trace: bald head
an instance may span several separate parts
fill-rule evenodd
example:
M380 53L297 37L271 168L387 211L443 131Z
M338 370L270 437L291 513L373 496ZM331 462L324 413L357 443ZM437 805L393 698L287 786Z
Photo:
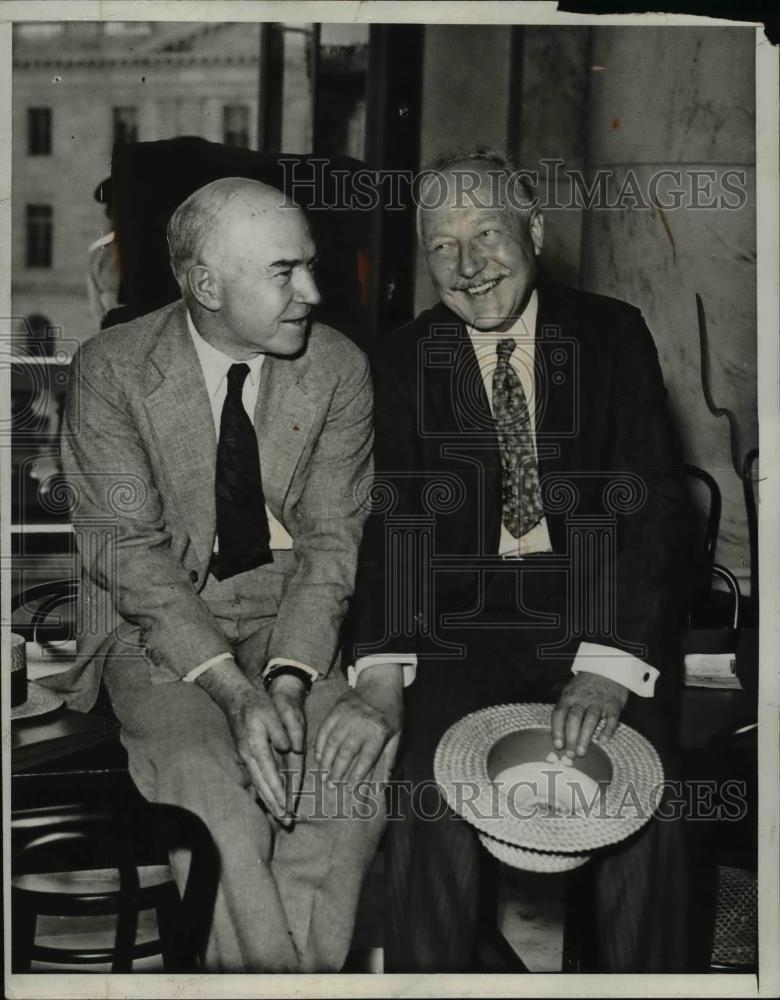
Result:
M442 208L501 207L514 212L520 225L527 225L531 215L538 211L538 200L527 171L520 170L510 160L499 153L479 145L473 151L455 152L443 155L420 175L417 196L417 233L420 243L424 240L423 231L426 219L432 211Z
M279 190L259 182L241 178L226 178L211 183L194 192L173 214L167 231L172 266L197 332L220 351L239 361L261 352L291 357L304 347L310 324L310 311L320 300L313 273L316 249L305 214Z
M214 181L196 190L174 212L166 229L172 270L183 293L187 294L187 276L191 267L203 261L204 255L212 256L214 252L223 252L229 246L231 234L237 224L249 219L271 218L279 212L298 214L300 210L279 190L261 182L245 178L231 177Z

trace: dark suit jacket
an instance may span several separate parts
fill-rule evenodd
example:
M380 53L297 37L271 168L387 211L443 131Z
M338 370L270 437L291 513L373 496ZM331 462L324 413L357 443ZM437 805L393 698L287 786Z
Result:
M579 637L628 650L660 668L674 661L683 620L689 515L678 439L669 416L664 385L653 341L639 311L625 303L540 281L535 358L536 439L547 524L554 553L570 559L585 538L608 535L604 559L579 560L577 570L599 611ZM356 657L371 652L424 652L438 615L476 605L480 574L498 548L501 519L501 469L495 427L474 351L463 322L440 303L385 339L373 358L375 389L375 507L363 536L352 627ZM411 572L408 563L414 550L419 561L435 563L433 576ZM616 614L604 614L613 602Z
M180 301L88 340L80 349L71 368L62 444L63 463L73 500L72 518L79 548L82 571L77 665L52 684L65 693L72 707L86 709L94 702L105 657L137 654L140 646L156 665L179 677L209 658L232 648L200 594L206 581L216 530L214 482L217 442L205 382L187 326L184 304ZM335 658L342 621L353 586L356 560L364 518L359 487L371 474L372 394L367 360L361 351L336 330L314 323L305 351L295 359L265 358L254 419L268 507L293 537L293 558L253 569L246 583L276 617L267 655L292 657L327 674Z

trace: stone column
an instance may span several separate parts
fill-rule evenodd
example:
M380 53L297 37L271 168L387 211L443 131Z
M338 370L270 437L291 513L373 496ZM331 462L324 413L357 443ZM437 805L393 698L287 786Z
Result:
M444 152L483 144L501 150L506 148L512 47L510 28L506 25L462 25L428 24L425 29L420 159L423 166ZM415 314L431 305L436 299L422 255L418 250L416 259Z
M711 387L715 405L733 410L740 426L739 455L757 444L756 381L755 132L754 30L750 28L600 27L593 29L588 127L590 183L600 169L609 207L584 212L581 270L581 287L627 300L641 308L656 342L671 401L682 434L688 460L710 472L717 479L724 499L717 559L733 570L748 590L749 551L741 483L732 465L728 422L709 413L701 387L695 292L702 296L708 323L712 374Z
M576 201L570 171L582 173L587 161L588 92L590 41L591 28L580 26L527 25L522 29L522 42L518 56L521 62L519 77L521 93L515 96L516 115L510 126L508 152L521 169L535 172L538 178L537 190L544 216L544 267L558 280L575 286L579 286L583 211Z

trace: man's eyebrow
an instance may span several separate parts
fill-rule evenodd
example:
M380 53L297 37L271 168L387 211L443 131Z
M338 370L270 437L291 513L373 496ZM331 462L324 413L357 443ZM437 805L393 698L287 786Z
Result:
M496 208L492 208L481 218L481 223L484 224L488 222L500 221L504 221L506 217L506 209Z
M294 267L299 265L302 263L301 259L280 259L272 262L268 265L270 268L281 267Z
M309 257L305 258L281 259L269 263L268 267L271 268L282 267L291 268L316 261L317 256L313 254Z
M444 228L430 231L423 237L424 241L428 241L434 239L451 238L451 234Z

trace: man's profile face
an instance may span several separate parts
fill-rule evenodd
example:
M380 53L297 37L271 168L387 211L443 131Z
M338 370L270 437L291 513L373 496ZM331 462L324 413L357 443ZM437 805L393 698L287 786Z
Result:
M289 207L273 207L248 199L232 207L221 225L211 250L218 279L221 305L219 312L226 345L248 355L260 352L284 356L296 355L304 346L310 323L309 312L321 299L313 275L315 247L306 219L300 209Z
M502 191L496 192L496 184L486 177L471 192L456 183L452 174L445 174L447 198L440 208L423 209L421 228L422 243L433 282L443 302L470 326L480 330L507 330L522 312L534 287L537 274L537 257L541 250L543 232L541 214L533 209L522 213L508 205Z

